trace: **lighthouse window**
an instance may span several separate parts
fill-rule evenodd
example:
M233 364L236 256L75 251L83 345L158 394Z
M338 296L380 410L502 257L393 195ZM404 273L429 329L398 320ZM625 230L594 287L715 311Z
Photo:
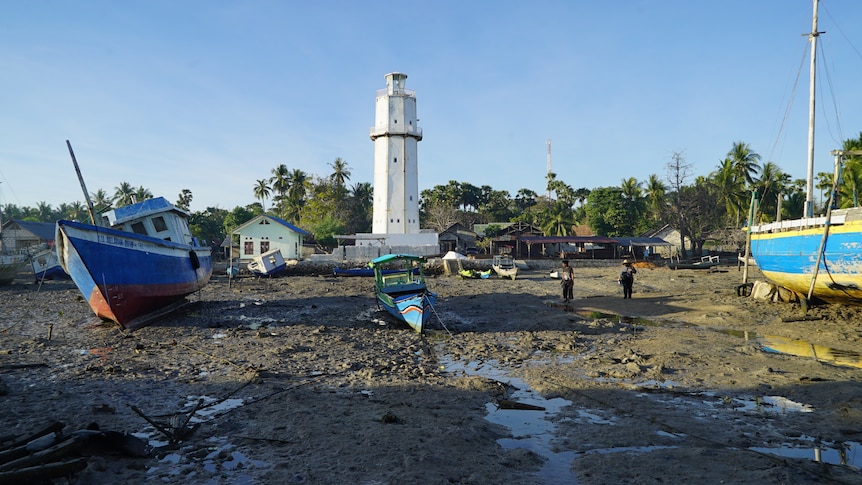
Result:
M394 158L394 163L397 163L398 162L397 158L398 157Z
M394 123L397 124L397 119L396 120L395 118Z

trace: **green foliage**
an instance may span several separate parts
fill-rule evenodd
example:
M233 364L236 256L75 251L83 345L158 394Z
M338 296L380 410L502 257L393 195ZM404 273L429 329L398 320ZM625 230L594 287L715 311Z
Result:
M588 225L596 235L605 236L629 236L633 234L634 228L631 222L635 216L623 197L623 190L618 187L604 187L591 190L587 200L586 212Z
M310 231L313 235L318 245L331 249L337 246L337 241L333 236L344 234L345 227L344 223L331 216L327 215L316 223L312 225Z

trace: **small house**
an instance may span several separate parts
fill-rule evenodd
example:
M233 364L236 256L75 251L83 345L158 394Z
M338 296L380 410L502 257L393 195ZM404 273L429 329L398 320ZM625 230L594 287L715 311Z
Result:
M239 236L239 259L249 260L255 257L279 248L284 259L302 259L303 237L311 234L284 220L267 214L263 214L255 217L231 232Z
M20 220L9 220L4 223L2 228L3 240L3 244L2 249L9 251L18 251L45 245L53 245L56 223L35 222Z
M450 251L455 251L463 254L467 254L468 250L476 249L477 233L467 228L460 223L454 223L438 235L438 240L440 247L440 253L444 254Z

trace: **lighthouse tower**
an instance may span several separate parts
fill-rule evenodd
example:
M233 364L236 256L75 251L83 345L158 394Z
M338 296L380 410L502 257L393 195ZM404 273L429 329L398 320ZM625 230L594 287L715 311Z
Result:
M415 92L405 89L406 74L394 72L385 75L386 88L378 91L376 98L375 124L370 133L370 137L374 144L374 185L373 218L372 231L376 234L420 234L417 144L422 138L422 131L417 125L416 99Z

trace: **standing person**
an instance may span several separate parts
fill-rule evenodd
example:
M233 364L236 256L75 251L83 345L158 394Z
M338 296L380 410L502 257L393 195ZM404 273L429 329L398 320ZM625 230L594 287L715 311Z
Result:
M569 265L569 260L562 260L563 267L560 273L561 278L562 294L564 300L567 304L571 298L573 300L573 269Z
M637 272L636 268L634 268L628 259L623 259L623 268L618 279L619 284L623 286L624 298L631 298L634 278L634 276Z

